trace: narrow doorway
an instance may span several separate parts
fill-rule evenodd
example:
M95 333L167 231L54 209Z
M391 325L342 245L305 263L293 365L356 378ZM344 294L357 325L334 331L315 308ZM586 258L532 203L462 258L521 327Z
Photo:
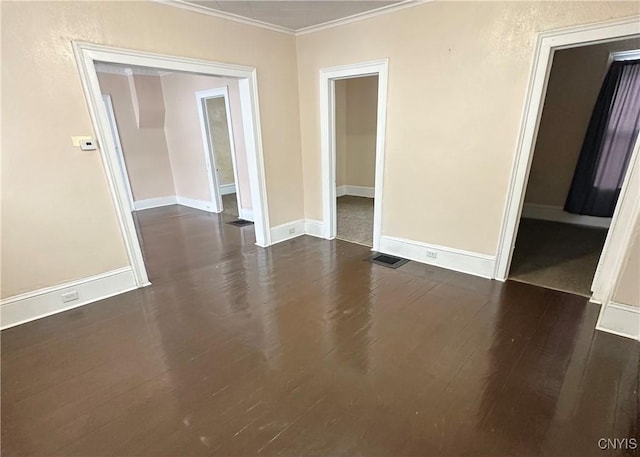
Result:
M233 117L231 105L233 101L229 93L229 87L225 87L197 92L202 127L208 152L210 164L212 185L216 192L212 193L212 199L217 201L218 210L229 216L249 221L253 221L251 209L251 193L249 182L245 148L242 135L237 134L236 130L241 129L241 124ZM237 106L235 110L237 116L239 110Z
M366 76L335 80L335 113L336 189L336 214L337 221L336 238L346 241L373 247L376 164L377 120L378 100L378 75Z
M640 46L640 39L631 39L561 50L555 53L550 75L512 260L509 279L590 297L594 278L640 126L640 53L635 52Z

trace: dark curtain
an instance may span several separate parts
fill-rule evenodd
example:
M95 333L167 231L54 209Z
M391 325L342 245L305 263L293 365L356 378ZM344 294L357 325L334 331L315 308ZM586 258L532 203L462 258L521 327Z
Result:
M637 135L640 129L640 60L613 61L601 89L587 130L564 210L571 213L603 217L612 217Z

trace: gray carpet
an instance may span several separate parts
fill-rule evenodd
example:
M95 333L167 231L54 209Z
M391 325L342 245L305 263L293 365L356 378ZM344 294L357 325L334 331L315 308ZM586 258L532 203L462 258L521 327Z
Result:
M347 241L368 246L372 246L373 236L373 219L374 199L361 197L347 196L337 197L337 238L341 240Z
M591 296L590 288L607 233L607 229L594 228L546 221L522 218L518 233L509 278L518 281L589 297Z
M231 193L233 194L222 195L223 209L223 213L231 215L237 218L238 216L238 210L236 197L236 193Z

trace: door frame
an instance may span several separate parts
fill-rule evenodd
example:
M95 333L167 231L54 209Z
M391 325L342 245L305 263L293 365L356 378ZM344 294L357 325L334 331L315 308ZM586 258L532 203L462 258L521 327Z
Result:
M115 149L118 156L118 161L122 172L128 199L130 205L134 209L135 204L128 171L122 147L114 110L111 95L109 94L103 94L103 98L107 111L108 119L110 123L111 130L115 144Z
M378 85L375 168L374 195L373 251L379 250L382 233L384 162L386 138L386 118L388 91L388 75L389 59L378 60L320 69L320 118L322 170L323 220L323 237L327 239L335 239L337 230L336 173L335 91L335 80L378 75Z
M523 113L522 123L518 140L506 202L496 258L495 279L506 280L508 276L534 151L554 53L558 50L631 38L640 37L638 27L639 15L621 20L610 21L540 33L536 43L530 80ZM597 303L606 303L611 298L617 277L616 265L619 259L625 255L624 247L628 245L629 229L627 223L632 219L635 203L630 200L635 191L631 187L630 181L640 163L637 159L639 138L636 144L614 214L592 286L593 296L591 300Z
M208 171L210 196L215 212L221 212L223 208L222 195L220 191L220 187L215 156L215 148L209 126L208 112L206 108L206 101L213 98L224 98L225 110L227 121L232 165L238 211L238 215L242 214L241 205L241 193L239 184L234 136L230 107L229 92L227 85L221 87L197 91L195 95L198 109L205 159Z
M271 239L260 118L257 77L256 69L252 67L216 62L185 57L160 54L93 44L84 42L72 41L72 46L88 108L97 139L100 153L110 192L129 259L138 287L142 287L150 284L132 214L133 209L127 198L124 180L120 170L113 137L109 131L109 124L95 67L96 62L102 62L149 67L163 70L185 72L238 79L240 96L245 144L247 155L256 241L257 246L266 247L271 245Z

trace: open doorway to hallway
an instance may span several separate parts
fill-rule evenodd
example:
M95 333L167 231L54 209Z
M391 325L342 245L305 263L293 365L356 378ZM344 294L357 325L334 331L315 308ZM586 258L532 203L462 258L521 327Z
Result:
M636 38L556 51L550 75L520 221L509 275L510 279L590 297L594 278L640 126L640 54L640 40Z
M335 129L337 230L336 237L342 240L373 247L374 206L375 187L378 89L378 75L335 80Z
M255 243L254 226L234 227L226 224L235 220L240 213L251 217L251 192L237 79L200 75L184 72L117 64L96 63L96 71L118 156L119 171L125 184L138 236L151 281L185 268L197 259L207 255L207 245ZM222 212L222 199L229 195L233 200L226 202L226 212Z

